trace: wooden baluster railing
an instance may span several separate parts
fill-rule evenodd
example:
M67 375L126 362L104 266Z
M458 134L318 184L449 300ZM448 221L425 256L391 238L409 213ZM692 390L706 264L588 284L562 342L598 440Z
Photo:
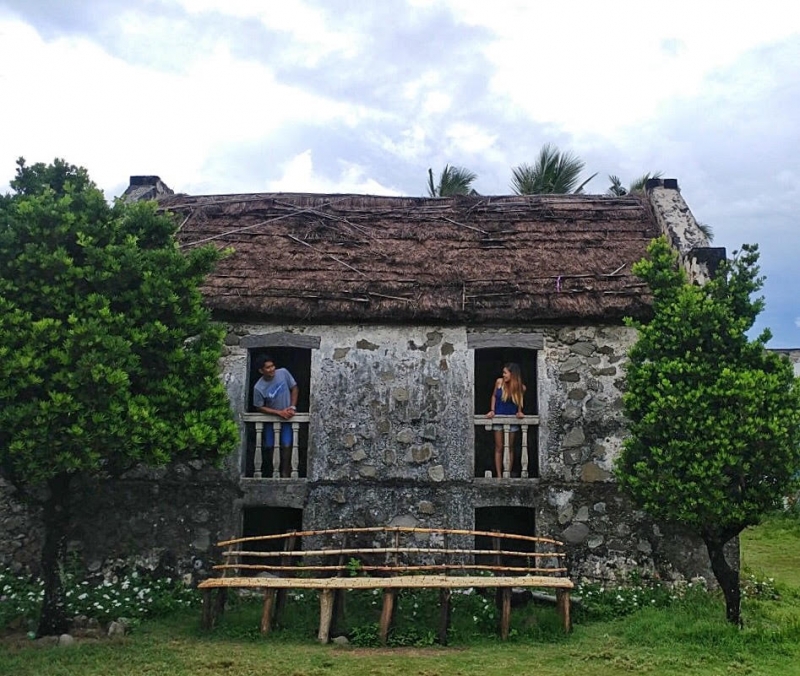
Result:
M291 478L299 478L299 423L293 421L290 426L292 426L293 442L291 453Z
M507 423L503 423L503 478L510 478L511 474L512 453L510 447L510 425Z
M273 478L280 478L280 467L281 463L280 448L280 441L281 423L277 422L272 423L273 429L273 472L272 474Z
M259 422L255 424L256 433L256 437L254 455L254 471L253 478L262 478L262 471L263 457L262 453L263 435L263 431L264 423Z
M521 427L522 436L521 445L521 478L529 478L529 472L528 467L529 463L528 446L528 430L529 426L526 424L522 424Z

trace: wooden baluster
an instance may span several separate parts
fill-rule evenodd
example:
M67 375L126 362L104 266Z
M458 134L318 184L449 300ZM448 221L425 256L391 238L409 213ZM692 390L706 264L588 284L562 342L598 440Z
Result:
M281 459L280 452L280 437L281 425L278 421L273 424L273 478L280 478L280 464Z
M521 424L522 431L521 454L521 478L528 478L529 474L528 467L529 462L528 447L528 424Z
M263 432L263 427L264 423L259 422L255 423L256 434L256 438L254 454L254 478L262 478L262 467L263 459L262 454Z
M299 447L298 443L299 433L299 423L296 422L292 422L293 443L291 453L291 478L299 478Z
M503 477L508 479L511 475L511 465L510 432L510 425L504 422L503 427L504 440L503 447Z

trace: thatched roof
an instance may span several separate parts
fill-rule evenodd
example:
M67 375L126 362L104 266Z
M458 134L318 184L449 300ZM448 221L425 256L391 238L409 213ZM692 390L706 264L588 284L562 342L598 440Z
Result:
M202 291L218 317L227 319L314 322L386 322L489 323L512 324L545 321L617 320L626 315L640 316L648 310L646 287L631 274L631 265L644 256L646 245L660 233L646 198L634 196L619 198L580 195L425 198L300 194L250 194L203 196L172 195L160 198L162 207L176 214L181 224L179 238L182 248L207 243L234 250L208 279Z

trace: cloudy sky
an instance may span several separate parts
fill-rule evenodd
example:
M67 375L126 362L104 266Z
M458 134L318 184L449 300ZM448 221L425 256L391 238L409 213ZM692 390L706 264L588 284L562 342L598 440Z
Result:
M800 347L800 6L789 2L634 2L486 0L0 0L0 192L7 192L19 155L31 163L60 157L85 167L109 197L121 194L132 174L157 174L176 191L194 193L297 191L423 195L428 167L439 169L446 163L466 166L478 174L476 189L483 194L508 194L512 166L531 161L548 141L585 159L589 192L605 193L612 173L627 182L649 170L676 178L696 218L714 228L716 245L733 250L748 241L761 246L767 308L759 324L773 328L772 347Z

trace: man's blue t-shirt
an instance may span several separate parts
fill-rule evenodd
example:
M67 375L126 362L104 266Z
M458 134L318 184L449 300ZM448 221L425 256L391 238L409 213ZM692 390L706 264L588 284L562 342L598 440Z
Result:
M261 377L254 386L253 403L255 407L266 407L278 410L282 410L288 408L291 404L291 389L296 386L296 381L288 370L280 368L275 371L275 375L271 380L267 380Z

